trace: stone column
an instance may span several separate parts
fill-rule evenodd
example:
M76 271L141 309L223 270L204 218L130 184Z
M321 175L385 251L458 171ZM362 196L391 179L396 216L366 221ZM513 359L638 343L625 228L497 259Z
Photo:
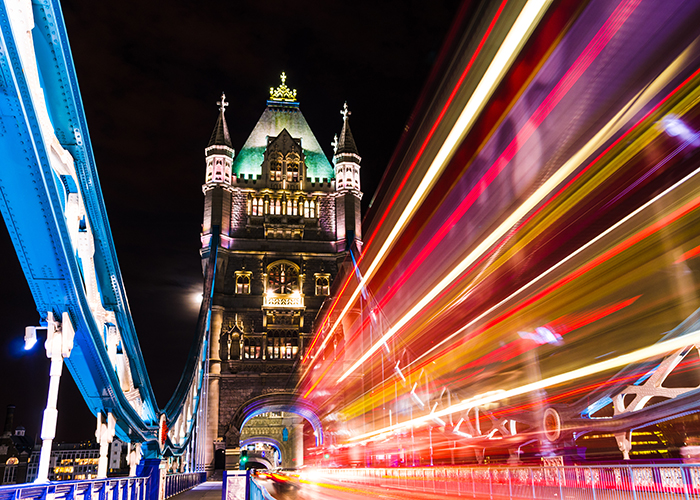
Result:
M293 424L293 440L294 438L293 447L294 467L299 467L304 465L304 434L303 436L304 423L298 424Z
M213 470L215 465L215 447L214 442L218 439L219 407L220 377L221 370L220 349L219 341L222 327L224 307L218 306L212 306L210 329L209 362L208 384L207 407L207 433L205 445L205 464L208 471Z

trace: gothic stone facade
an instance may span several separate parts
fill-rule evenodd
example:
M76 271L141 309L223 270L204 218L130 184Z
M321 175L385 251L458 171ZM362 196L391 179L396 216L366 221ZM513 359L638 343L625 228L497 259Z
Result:
M222 95L219 115L211 140L205 151L206 171L203 189L205 199L201 257L205 266L209 255L212 231L219 230L220 239L211 326L208 436L215 448L236 448L241 434L231 424L232 417L240 405L254 397L276 391L293 390L296 382L295 367L310 342L317 313L329 295L330 287L349 248L361 246L359 157L349 128L347 106L343 112L343 127L339 139L334 140L335 156L331 165L302 115L295 97L284 84L272 93L265 111L237 156L232 146L224 113L227 103Z

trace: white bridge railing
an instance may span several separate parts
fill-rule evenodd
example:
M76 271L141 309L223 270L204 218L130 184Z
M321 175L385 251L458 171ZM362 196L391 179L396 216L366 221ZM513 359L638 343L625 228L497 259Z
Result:
M534 467L439 467L348 469L322 469L315 472L335 481L362 484L368 486L385 487L432 493L436 495L455 495L467 498L558 499L568 498L590 500L626 499L639 500L688 500L700 498L700 465L676 464L672 465L624 465L602 466Z

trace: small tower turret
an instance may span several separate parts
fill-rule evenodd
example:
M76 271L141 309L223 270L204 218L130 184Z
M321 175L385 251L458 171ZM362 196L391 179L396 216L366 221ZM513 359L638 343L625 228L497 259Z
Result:
M358 153L354 138L350 129L349 120L350 113L346 101L340 113L343 117L343 125L339 139L336 135L332 144L334 148L334 155L333 162L335 166L336 188L338 195L336 199L336 220L337 236L339 240L345 238L345 246L349 249L354 241L357 245L359 251L361 247L361 200L362 196L360 180L360 166L361 158Z
M216 124L205 152L206 167L205 182L202 188L205 196L205 201L202 231L202 243L203 249L208 248L211 235L212 226L220 226L222 246L225 244L230 234L231 219L232 173L232 165L235 152L232 145L225 117L225 111L228 104L224 93L222 93L221 100L217 102L219 113Z

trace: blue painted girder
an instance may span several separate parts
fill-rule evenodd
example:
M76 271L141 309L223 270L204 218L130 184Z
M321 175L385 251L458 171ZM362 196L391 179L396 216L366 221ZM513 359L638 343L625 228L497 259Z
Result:
M39 126L37 111L31 97L10 23L6 3L0 2L1 53L0 60L0 208L39 312L43 315L50 310L58 317L68 310L76 330L75 346L66 363L92 413L111 411L117 417L117 436L123 440L144 441L156 439L158 409L140 349L128 306L97 174L86 122L59 3L46 0L32 4L36 27L32 31L41 81L58 142L73 155L79 186L73 186L72 180L59 178L48 163L49 145L44 143ZM135 385L140 391L145 408L143 418L131 407L120 388L118 379L107 354L102 337L103 326L95 323L86 300L79 260L72 245L63 211L68 192L80 188L95 242L95 264L103 306L115 314Z

